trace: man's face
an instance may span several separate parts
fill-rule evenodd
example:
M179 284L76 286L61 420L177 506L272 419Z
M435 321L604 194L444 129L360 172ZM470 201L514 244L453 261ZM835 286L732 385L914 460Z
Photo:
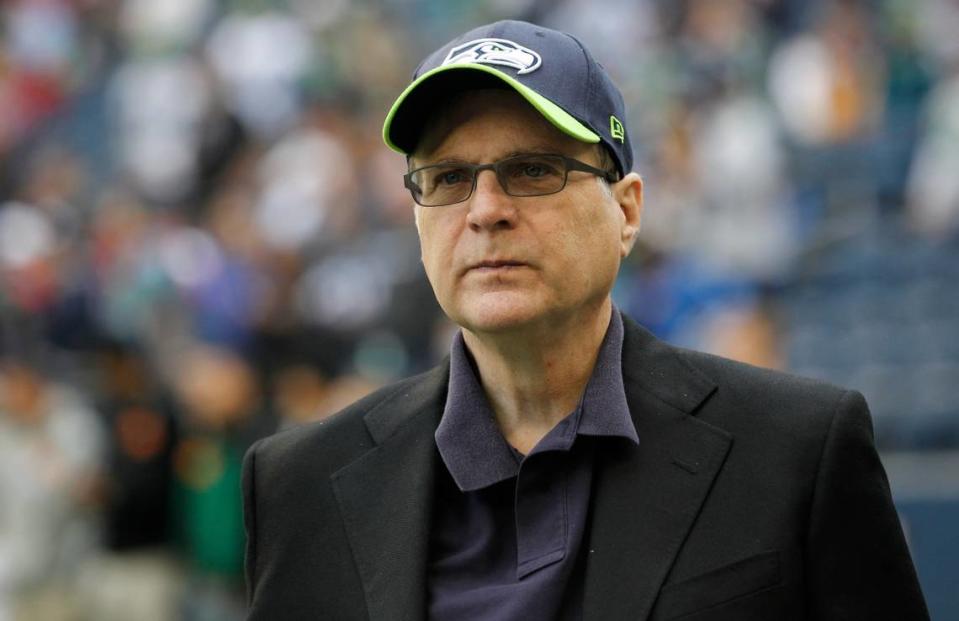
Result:
M598 311L606 303L622 258L629 252L638 226L640 182L635 174L614 185L612 194L595 175L571 170L566 187L557 194L533 197L507 196L492 171L482 171L477 178L475 191L467 201L449 206L415 208L424 266L440 306L453 321L473 333L498 333L568 324ZM412 160L413 167L445 162L490 163L520 153L552 153L566 155L597 166L597 146L576 141L553 127L514 92L491 89L470 94L448 108L437 126L428 130ZM633 196L635 209L623 206L620 200L624 192Z

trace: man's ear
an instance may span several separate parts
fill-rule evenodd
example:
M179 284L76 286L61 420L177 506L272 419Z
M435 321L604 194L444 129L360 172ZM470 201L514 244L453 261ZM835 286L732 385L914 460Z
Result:
M643 205L643 181L637 172L630 172L617 182L611 185L613 196L619 205L623 216L621 232L620 249L621 257L625 257L631 252L640 228Z

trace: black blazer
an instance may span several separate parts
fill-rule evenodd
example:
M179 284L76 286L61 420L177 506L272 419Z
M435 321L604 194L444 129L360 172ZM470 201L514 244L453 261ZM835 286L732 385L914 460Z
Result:
M584 619L716 621L863 620L917 621L929 618L875 447L867 407L861 395L829 385L670 346L624 317L623 372L628 401L640 440L639 447L623 441L597 454L588 530L584 536L585 572ZM251 620L409 620L425 618L426 568L434 473L441 466L432 436L445 406L449 363L375 392L332 418L260 440L246 455L243 470L244 515L247 532L246 573Z

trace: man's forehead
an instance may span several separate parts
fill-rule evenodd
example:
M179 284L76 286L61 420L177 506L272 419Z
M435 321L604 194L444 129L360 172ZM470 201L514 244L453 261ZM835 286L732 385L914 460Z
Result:
M509 147L509 152L542 152L547 151L573 154L591 146L571 138L554 127L525 100L513 91L506 89L484 89L460 93L437 105L429 123L425 126L418 145L412 155L412 159L419 160L448 156L464 156L468 154L456 152L486 147L485 135L461 131L464 127L480 118L502 127L510 128L513 140Z

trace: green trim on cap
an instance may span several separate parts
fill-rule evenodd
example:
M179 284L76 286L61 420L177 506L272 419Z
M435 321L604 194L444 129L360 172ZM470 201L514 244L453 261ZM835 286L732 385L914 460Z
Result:
M384 122L383 131L383 140L389 148L402 154L408 154L403 149L394 144L390 137L391 124L397 112L409 95L426 80L439 73L452 70L470 69L485 72L499 78L515 90L558 129L577 140L588 143L597 143L601 140L598 135L553 102L509 75L489 66L475 63L456 63L435 68L422 75L411 83L400 95L391 108Z

